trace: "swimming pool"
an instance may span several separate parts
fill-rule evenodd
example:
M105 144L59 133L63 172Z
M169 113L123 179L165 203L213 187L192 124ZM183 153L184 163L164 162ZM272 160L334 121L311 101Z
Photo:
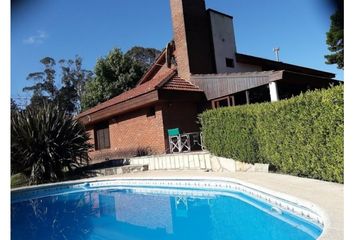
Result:
M252 239L256 240L281 239L297 239L306 240L317 239L321 234L323 227L323 222L320 216L313 210L296 202L280 198L260 189L237 182L227 180L193 179L118 179L57 185L18 190L12 191L11 220L11 239L87 239L91 240L106 239L222 239Z

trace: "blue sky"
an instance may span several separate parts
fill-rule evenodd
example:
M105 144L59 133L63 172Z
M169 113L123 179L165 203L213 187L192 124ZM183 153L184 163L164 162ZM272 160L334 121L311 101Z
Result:
M161 49L172 39L172 25L170 15L169 0L155 0L151 1L137 0L58 0L54 1L44 0L12 0L11 27L11 96L15 98L29 96L22 92L22 88L32 83L25 80L28 73L42 70L39 60L46 56L50 56L57 60L73 58L77 55L83 57L84 68L92 70L98 57L104 56L114 47L121 48L124 52L136 45ZM280 60L289 63L318 69L335 73L338 79L343 79L343 71L337 69L335 65L327 65L323 56L328 53L326 42L326 34L330 25L330 16L334 10L325 0L222 0L206 0L207 7L223 12L234 17L234 22L236 42L238 52L270 59L274 59L273 47L280 47Z

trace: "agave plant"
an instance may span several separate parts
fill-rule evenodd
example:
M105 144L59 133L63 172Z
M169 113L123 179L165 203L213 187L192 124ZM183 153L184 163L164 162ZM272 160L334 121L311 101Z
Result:
M89 137L84 128L77 120L74 120L72 116L68 115L56 105L50 104L44 104L42 107L30 108L15 114L11 117L11 167L12 173L16 173L20 172L29 177L30 184L36 184L63 180L65 176L81 165L87 164L89 159L88 155L88 151L92 146L88 143Z

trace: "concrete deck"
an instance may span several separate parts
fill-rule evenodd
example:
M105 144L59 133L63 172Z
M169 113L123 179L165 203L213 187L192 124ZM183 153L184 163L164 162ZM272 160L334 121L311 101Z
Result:
M220 173L197 171L168 171L149 171L112 176L101 177L98 179L117 178L138 178L161 177L175 178L202 177L225 177L232 178L260 186L280 193L287 194L306 201L311 202L321 209L324 213L325 225L325 230L319 239L324 240L340 240L344 239L344 197L343 192L344 188L342 184L333 183L310 179L278 174L255 172L244 172L228 173L224 172Z

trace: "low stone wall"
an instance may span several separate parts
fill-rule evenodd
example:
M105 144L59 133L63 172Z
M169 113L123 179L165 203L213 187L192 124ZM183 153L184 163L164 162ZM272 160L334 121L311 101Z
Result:
M246 172L268 172L268 164L250 164L241 162L226 158L214 156L208 152L204 151L205 152L194 152L174 154L169 154L149 156L130 158L130 164L137 165L148 165L150 170L201 170L217 172L235 172L239 171Z
M138 164L138 165L133 164L131 165L126 165L124 166L107 168L95 170L95 174L98 176L119 175L120 174L122 174L136 172L147 171L148 169L148 165L142 165Z

